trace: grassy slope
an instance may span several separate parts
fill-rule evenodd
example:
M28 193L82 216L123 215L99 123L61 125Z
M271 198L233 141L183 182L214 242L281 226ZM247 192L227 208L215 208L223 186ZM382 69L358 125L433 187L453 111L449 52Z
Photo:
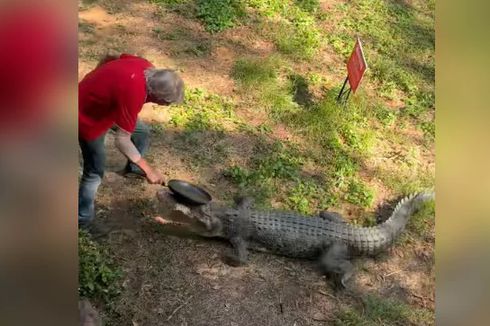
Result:
M434 68L433 3L413 2L414 7L380 0L364 0L337 4L327 12L320 10L318 1L251 1L234 2L238 12L195 14L213 32L240 24L249 25L263 38L272 41L278 51L267 57L244 57L237 60L231 73L238 85L238 100L227 107L240 116L240 111L253 109L256 113L265 112L269 117L255 134L272 134L273 125L285 125L289 132L297 136L296 143L277 138L282 144L281 151L257 149L255 158L246 166L230 166L225 173L243 191L256 187L267 188L257 193L261 203L274 199L266 194L274 194L288 208L311 212L343 202L368 208L372 207L378 192L396 196L433 185L433 167L427 165L426 157L432 158L434 127ZM332 56L347 57L352 48L354 35L361 35L370 67L364 83L365 90L354 97L346 107L339 107L334 101L339 85L325 82L324 71L312 71L305 74L297 73L298 67L309 66L328 51L333 50ZM183 110L176 110L172 119L177 120L189 110L199 111L185 127L188 132L206 125L209 106L203 109L200 102L190 100ZM171 8L187 5L200 8L201 1L158 1ZM305 177L308 167L317 171L314 177ZM246 121L228 131L242 131ZM312 95L312 89L323 89L319 96ZM221 123L222 119L213 119L215 124ZM214 6L210 0L206 8Z

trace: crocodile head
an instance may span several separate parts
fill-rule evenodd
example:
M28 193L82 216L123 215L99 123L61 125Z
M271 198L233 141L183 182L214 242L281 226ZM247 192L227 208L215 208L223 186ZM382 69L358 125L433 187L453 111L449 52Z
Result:
M158 223L180 229L184 231L190 232L207 237L217 237L221 236L222 223L212 212L211 204L198 206L188 206L177 201L173 194L165 189L162 189L157 191L155 205L156 216L154 218Z

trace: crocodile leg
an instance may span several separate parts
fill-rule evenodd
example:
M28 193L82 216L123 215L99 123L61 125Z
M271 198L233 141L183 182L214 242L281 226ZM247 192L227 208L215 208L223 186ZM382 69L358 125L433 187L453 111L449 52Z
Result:
M341 215L335 212L322 211L319 213L319 217L325 220L337 223L347 223Z
M248 210L252 208L254 202L253 198L244 196L246 197L239 197L235 199L235 201L236 207L240 210Z
M353 274L354 268L348 257L348 250L347 245L341 242L334 242L329 248L324 251L320 258L320 266L325 274L333 277L336 285L341 287L346 288L346 282L350 279Z
M239 266L247 264L248 256L247 243L243 238L239 237L234 237L230 239L230 242L233 248L232 253L227 255L225 258L227 263L232 266Z
M247 241L253 232L253 226L250 219L250 209L253 204L253 199L249 197L241 197L236 200L237 214L229 229L229 240L233 248L232 254L227 256L226 259L230 265L235 266L246 265L248 258L248 245Z

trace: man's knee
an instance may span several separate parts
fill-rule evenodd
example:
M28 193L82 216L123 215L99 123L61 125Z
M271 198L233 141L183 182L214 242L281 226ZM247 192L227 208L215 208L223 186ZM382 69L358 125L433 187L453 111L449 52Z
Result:
M104 176L104 169L100 167L93 167L95 168L91 168L84 170L83 174L82 179L83 180L87 182L94 182L101 181Z
M149 126L142 122L138 122L137 126L136 127L135 133L146 136L149 136L150 134L150 130Z

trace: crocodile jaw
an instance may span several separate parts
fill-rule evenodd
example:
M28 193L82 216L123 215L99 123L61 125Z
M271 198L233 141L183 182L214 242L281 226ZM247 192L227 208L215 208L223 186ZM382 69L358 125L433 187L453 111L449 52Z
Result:
M160 224L179 228L199 235L208 237L215 236L212 231L211 221L203 216L199 209L189 207L178 202L175 199L170 192L164 189L162 189L157 192L154 207L156 214L154 220Z

